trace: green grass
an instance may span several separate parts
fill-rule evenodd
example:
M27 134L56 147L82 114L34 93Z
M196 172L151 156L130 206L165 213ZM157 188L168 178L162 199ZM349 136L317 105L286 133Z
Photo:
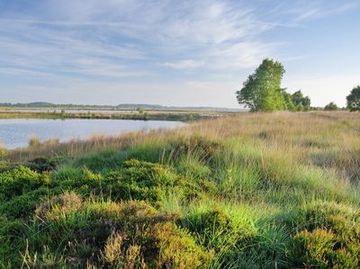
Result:
M39 145L19 151L4 151L0 165L0 267L7 268L138 268L360 268L360 173L360 114L343 112L312 112L305 113L243 114L236 116L197 122L176 130L132 134L110 138L102 137L87 141L77 141L64 144Z
M143 111L145 112L127 111L109 112L93 111L89 110L88 112L70 111L63 111L63 112L47 110L45 109L37 111L25 111L17 110L8 109L0 111L0 119L21 119L25 118L30 119L96 119L113 119L136 120L157 120L180 121L191 121L220 116L218 115L223 113L207 112L202 112L174 111L176 112L168 111Z

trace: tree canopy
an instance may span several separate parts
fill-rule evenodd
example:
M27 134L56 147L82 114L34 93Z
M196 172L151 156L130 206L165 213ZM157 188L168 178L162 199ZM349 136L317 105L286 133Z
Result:
M334 111L339 110L339 107L333 102L331 102L325 106L324 109L324 110L329 111Z
M349 111L360 111L360 86L358 86L354 88L353 89L349 95L347 97L347 108L351 110Z
M293 111L296 110L310 110L310 98L306 96L305 98L300 90L291 95L285 91L287 90L281 88L281 81L285 72L283 65L279 62L269 59L265 59L252 75L250 75L240 91L236 91L237 99L240 104L244 104L253 111L266 111L289 110Z

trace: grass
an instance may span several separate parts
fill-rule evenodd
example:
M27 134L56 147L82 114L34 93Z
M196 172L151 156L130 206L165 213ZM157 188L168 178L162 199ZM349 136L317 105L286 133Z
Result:
M31 111L25 111L10 109L2 109L2 111L0 106L0 119L39 119L106 119L143 120L158 120L181 121L192 121L202 119L218 117L225 113L205 111L201 112L181 111L143 111L139 112L135 111L117 111L119 112L93 111L90 110L86 112L76 111L54 111L43 109Z
M86 141L37 144L21 150L9 151L3 150L0 166L0 267L9 268L18 267L35 268L52 266L82 268L359 268L360 264L360 113L326 112L292 113L281 112L244 114L196 122L175 130L132 133L114 137L95 137Z

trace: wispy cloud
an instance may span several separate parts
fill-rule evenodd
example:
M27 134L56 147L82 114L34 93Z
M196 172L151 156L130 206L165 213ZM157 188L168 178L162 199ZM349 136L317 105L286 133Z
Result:
M336 0L332 1L318 0L311 1L299 0L290 1L198 0L173 1L169 0L57 0L32 1L3 0L3 7L0 11L0 80L10 78L25 78L43 80L43 85L59 84L63 81L79 80L85 82L76 84L81 88L88 82L101 83L101 87L111 84L113 88L122 88L123 83L136 82L139 78L144 82L162 84L172 79L166 76L175 73L178 79L195 79L195 81L209 81L209 77L222 77L230 75L233 79L232 84L241 82L233 77L249 73L265 56L290 60L299 59L297 54L285 52L286 42L271 37L276 30L280 31L300 27L307 21L343 13L358 7L358 2ZM210 82L215 88L218 84ZM196 83L189 86L196 87Z

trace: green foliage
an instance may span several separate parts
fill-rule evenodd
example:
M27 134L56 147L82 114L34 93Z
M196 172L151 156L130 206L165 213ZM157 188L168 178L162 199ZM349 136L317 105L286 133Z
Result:
M292 255L294 262L297 266L303 265L307 267L330 268L358 268L360 265L360 256L357 255L360 253L360 214L359 210L333 203L316 202L298 211L291 220L296 232L293 238Z
M51 159L43 157L38 157L40 158L36 158L28 162L27 166L31 169L40 173L44 172L48 172L53 170L55 169L57 165L57 161L55 159Z
M237 99L240 104L244 104L248 107L253 111L271 111L282 110L286 109L286 103L281 87L281 82L283 75L285 72L284 68L281 63L269 59L265 59L260 66L256 69L255 73L249 76L248 80L244 83L244 87L239 91L237 93Z
M310 109L311 103L310 99L308 96L304 97L303 93L299 90L300 91L297 91L293 94L292 95L293 103L297 111L307 111Z
M141 141L133 141L134 136L130 136L116 146L106 146L81 156L68 158L34 158L43 154L47 146L28 149L30 158L22 166L5 159L0 168L0 268L167 268L359 268L360 239L359 186L359 127L358 114L313 112L309 113L244 114L195 124L159 137L150 135L151 139L141 137ZM292 101L292 95L282 92L288 102Z
M24 256L27 263L34 267L47 267L54 262L65 267L79 267L83 268L90 264L98 268L152 268L197 268L208 265L213 254L197 245L192 237L186 232L178 228L173 222L177 217L159 213L155 209L142 202L116 203L88 203L73 210L64 212L57 218L47 218L41 222L36 221L31 228L34 232L40 229L44 225L48 227L38 238L31 238L28 243L28 249ZM51 261L45 258L47 253L52 253Z
M353 89L351 92L347 97L347 108L351 111L360 111L360 86L358 86L354 88Z
M28 168L23 166L19 166L19 167L0 173L0 201L7 201L17 196L19 196L47 184L47 178L38 173L33 171Z
M187 179L178 175L168 168L162 165L139 161L132 159L134 160L125 161L121 169L114 170L105 175L105 178L102 184L102 193L105 195L111 195L112 198L116 200L128 200L132 199L137 200L146 200L154 203L158 201L170 191L177 191L184 194L183 199L196 196L199 191L199 188L187 181Z
M333 102L331 102L325 106L324 109L324 110L329 111L335 111L339 110L339 107Z
M255 73L249 76L248 80L244 83L243 87L240 91L236 92L238 101L240 104L244 104L252 110L250 111L276 111L280 110L299 111L305 111L310 110L311 101L309 97L304 97L301 91L298 91L291 95L285 91L287 90L281 88L281 81L285 72L283 65L279 62L274 61L270 59L265 59L260 66L256 69Z

